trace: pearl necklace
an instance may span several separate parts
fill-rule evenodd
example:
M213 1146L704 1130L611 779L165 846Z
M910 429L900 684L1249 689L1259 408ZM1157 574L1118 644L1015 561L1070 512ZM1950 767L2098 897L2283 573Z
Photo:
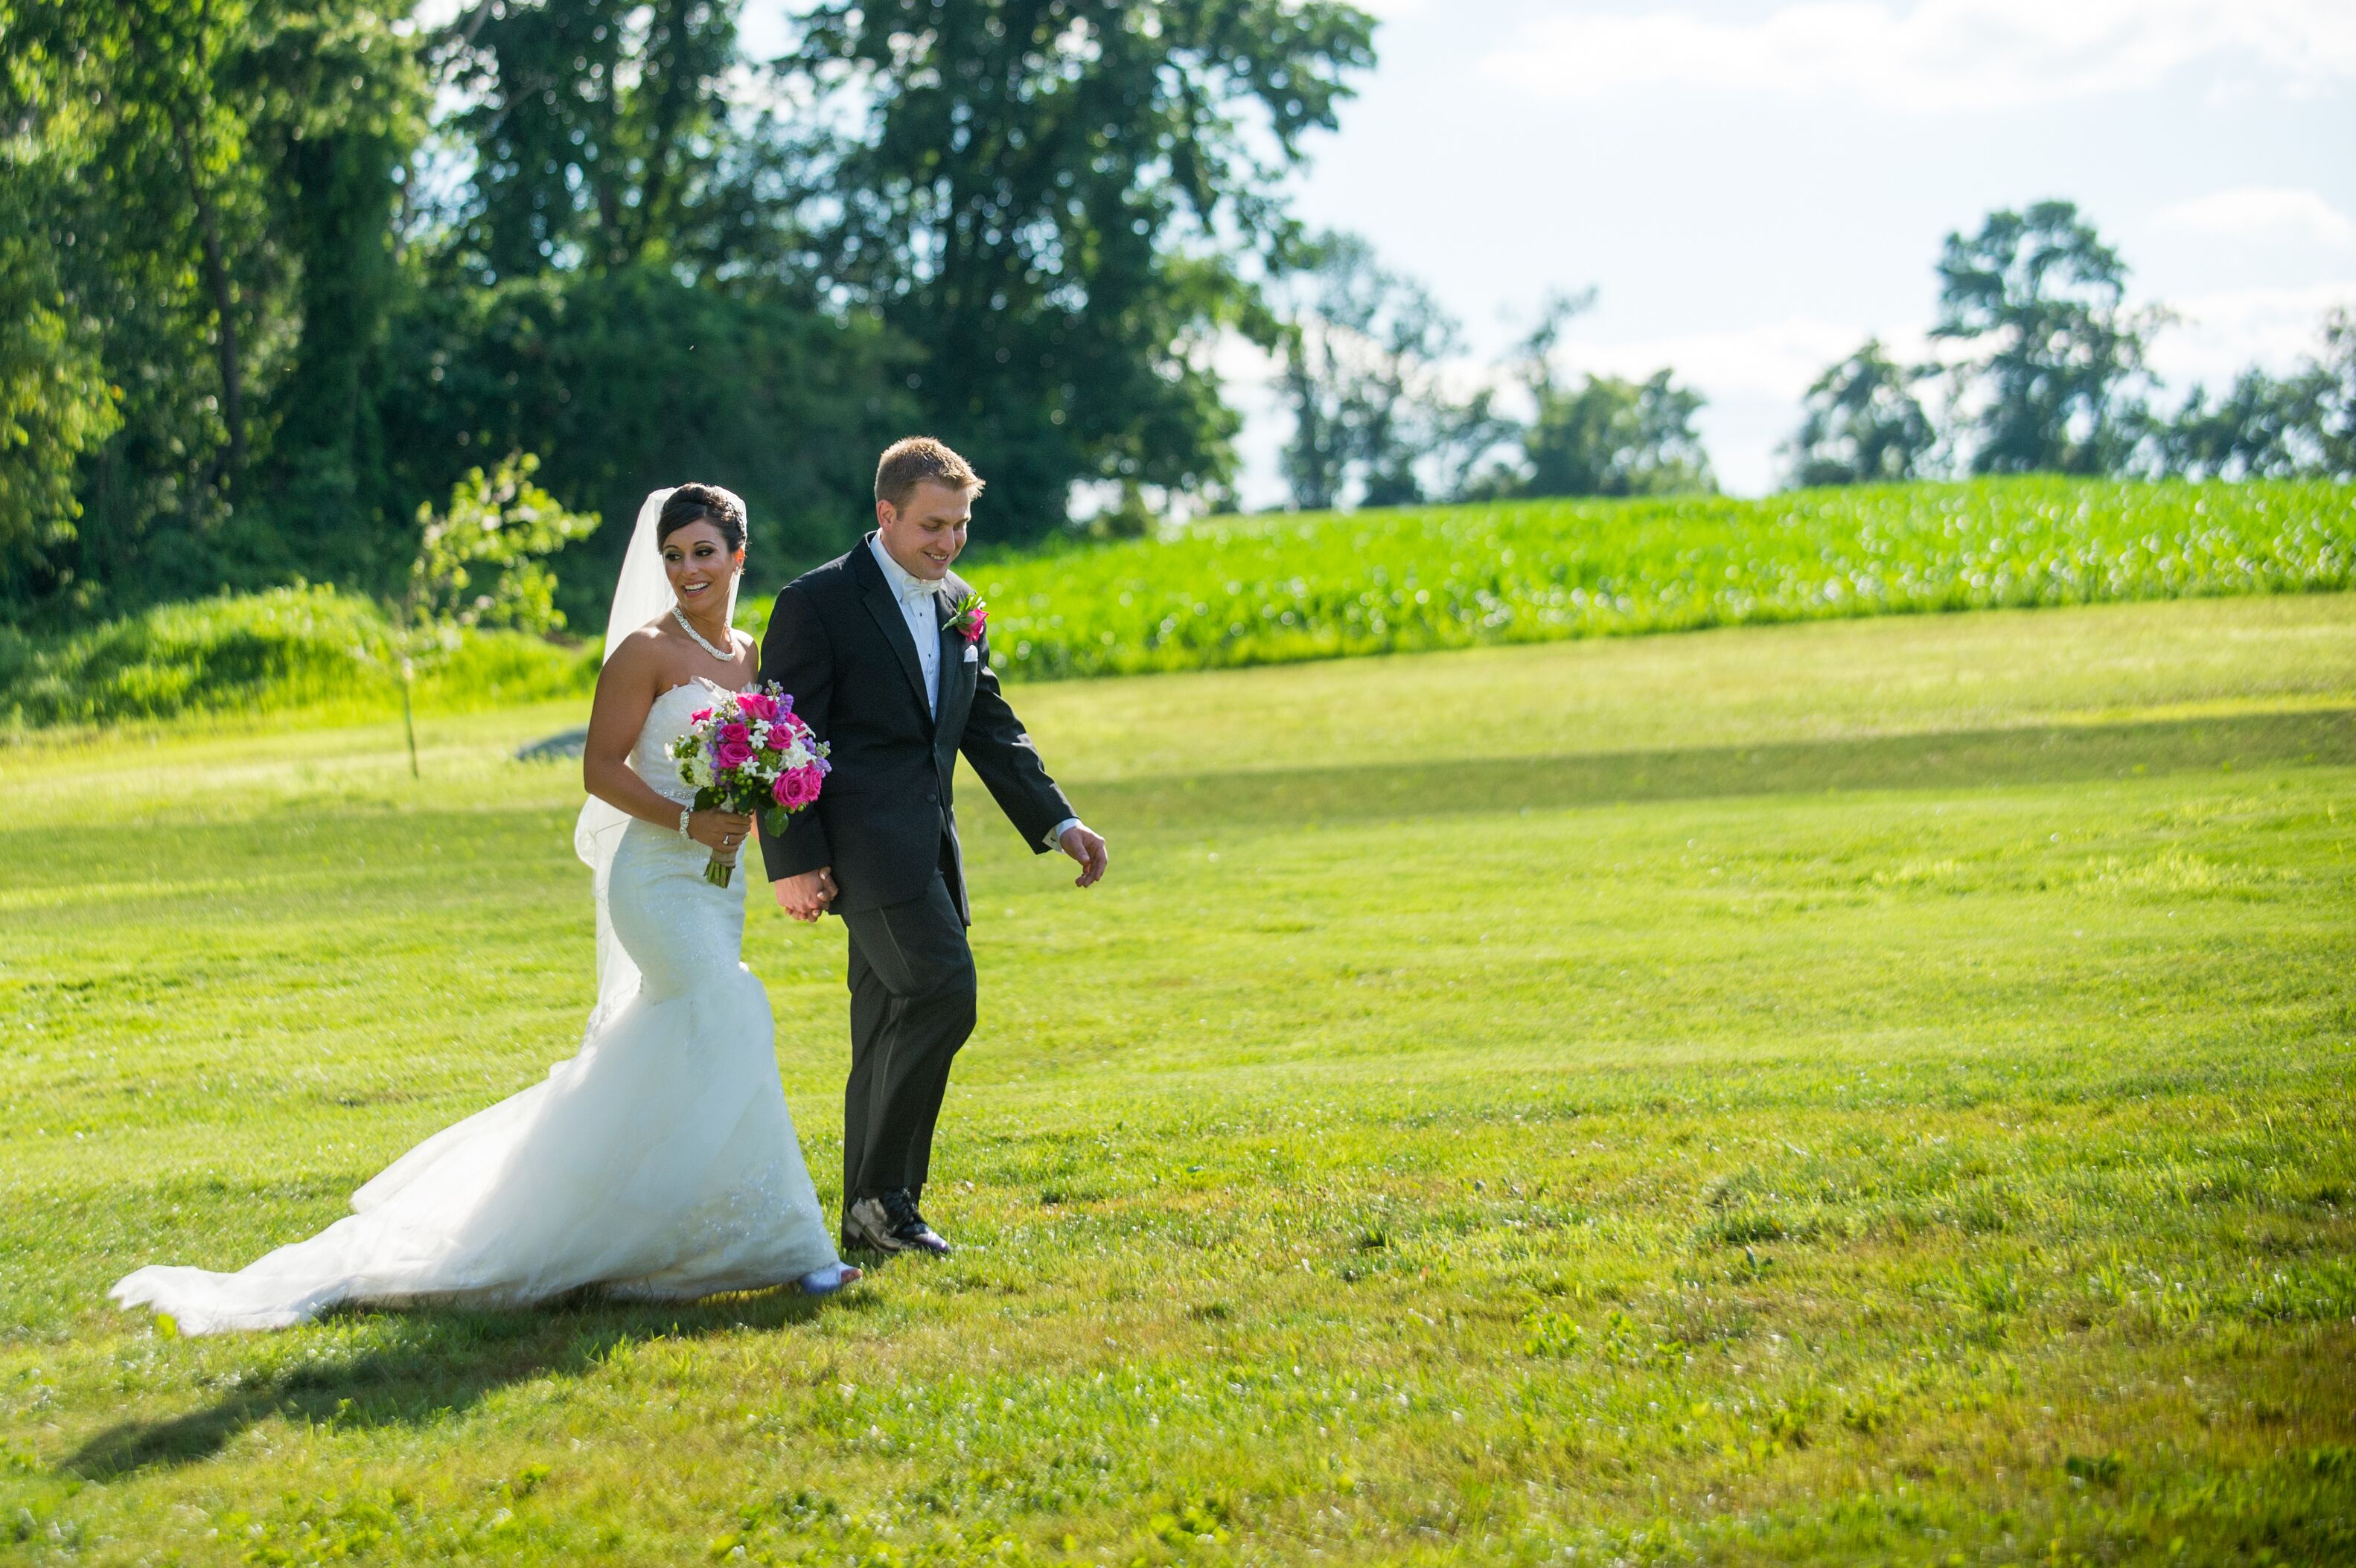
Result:
M682 630L701 647L714 659L725 663L733 663L735 656L733 651L724 651L704 638L689 621L680 605L675 603L671 610L672 616Z

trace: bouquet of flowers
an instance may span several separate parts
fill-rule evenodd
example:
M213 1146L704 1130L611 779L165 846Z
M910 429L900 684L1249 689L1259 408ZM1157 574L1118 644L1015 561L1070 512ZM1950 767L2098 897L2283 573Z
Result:
M678 763L680 779L695 791L692 805L697 810L716 809L757 816L769 834L782 834L788 816L815 802L830 768L828 744L816 739L807 723L792 712L793 699L775 683L723 697L713 707L692 712L690 729L671 744L670 754ZM734 861L714 855L705 869L705 880L723 888L731 885Z

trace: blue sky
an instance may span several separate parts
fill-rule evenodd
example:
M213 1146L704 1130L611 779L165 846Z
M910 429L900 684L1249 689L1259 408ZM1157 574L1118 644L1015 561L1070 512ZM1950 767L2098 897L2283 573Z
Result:
M1390 265L1421 278L1461 320L1482 358L1504 353L1548 288L1598 288L1598 308L1570 329L1569 365L1628 374L1671 365L1711 399L1701 423L1727 488L1754 494L1776 482L1775 444L1790 431L1806 381L1869 333L1913 347L1934 314L1933 262L1944 235L1996 208L2059 196L2077 201L2132 264L2136 298L2168 302L2187 318L2158 339L2155 359L2174 388L2256 360L2281 367L2308 350L2329 304L2356 304L2356 0L1823 0L1811 4L1697 0L1377 0L1379 64L1297 186L1303 217L1367 236ZM1248 425L1246 501L1280 500L1273 456L1286 432L1247 352L1225 356Z

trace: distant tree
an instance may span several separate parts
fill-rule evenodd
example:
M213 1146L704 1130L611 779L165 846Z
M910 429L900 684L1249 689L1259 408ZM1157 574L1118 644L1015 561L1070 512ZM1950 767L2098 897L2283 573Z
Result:
M2329 314L2323 327L2323 352L2311 365L2304 379L2308 392L2304 414L2318 447L2318 471L2340 479L2356 479L2356 312L2343 307Z
M2193 478L2234 479L2290 476L2306 471L2318 456L2303 441L2307 398L2297 379L2279 380L2254 368L2242 372L2226 393L2211 403L2206 387L2196 383L2174 416L2153 421L2154 465L2160 473Z
M786 68L821 107L858 127L818 185L833 217L820 283L877 304L889 324L924 356L908 374L927 426L971 457L991 481L990 526L995 538L1034 538L1066 526L1067 496L1079 480L1200 491L1227 478L1237 420L1223 402L1209 355L1219 331L1237 326L1274 347L1278 332L1249 283L1293 239L1280 183L1312 131L1333 129L1348 76L1371 65L1373 19L1354 5L1317 0L840 0L810 10Z
M1355 485L1366 507L1407 505L1461 489L1466 468L1511 428L1492 412L1493 393L1483 389L1460 400L1445 385L1443 364L1462 347L1458 325L1418 282L1378 266L1370 244L1354 235L1326 235L1309 248L1301 279L1305 299L1286 323L1284 389L1295 426L1280 462L1297 507L1329 509Z
M1706 401L1697 391L1674 385L1672 370L1665 368L1641 383L1607 376L1586 376L1576 387L1548 390L1521 441L1529 469L1520 493L1535 496L1619 496L1711 492L1717 486L1701 439L1692 421Z
M2161 313L2131 313L2122 305L2127 267L2071 202L2055 200L1989 214L1976 235L1949 234L1940 263L1941 313L1933 336L1969 345L1977 355L1960 368L1984 401L1970 422L1970 466L1976 473L2104 473L2124 466L2137 442L2142 410L2130 394L2143 373L2147 335L2165 320Z
M1786 447L1794 485L1806 486L1901 481L1918 477L1937 443L1937 432L1912 387L1936 368L1902 367L1888 357L1879 338L1869 338L1854 354L1830 368L1807 389L1801 425Z
M2324 320L2322 351L2288 377L2277 379L2254 367L2240 374L2228 392L2212 404L2204 387L2195 385L2175 415L2151 422L2152 466L2161 473L2196 478L2296 477L2356 478L2356 315L2340 309Z
M1592 292L1550 296L1522 347L1521 379L1537 413L1518 433L1521 462L1494 468L1470 486L1472 494L1541 496L1612 496L1711 492L1717 486L1703 443L1692 422L1706 401L1698 392L1676 385L1673 371L1665 368L1642 382L1590 374L1570 381L1555 363L1565 325L1593 305Z

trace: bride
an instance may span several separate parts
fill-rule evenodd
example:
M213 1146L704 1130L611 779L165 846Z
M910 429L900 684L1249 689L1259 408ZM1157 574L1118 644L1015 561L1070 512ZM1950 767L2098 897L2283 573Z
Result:
M140 1268L112 1287L114 1300L167 1314L184 1334L284 1327L344 1303L516 1306L588 1285L625 1297L677 1300L795 1282L809 1294L830 1294L861 1275L839 1261L799 1151L779 1079L767 994L740 962L744 888L718 889L701 875L711 856L741 852L753 826L748 816L691 809L666 748L713 691L754 685L755 645L730 624L746 537L742 502L716 485L691 485L651 495L640 512L616 590L584 753L585 803L574 842L595 874L600 994L579 1052L534 1085L428 1138L352 1194L354 1213L230 1275L174 1265Z

